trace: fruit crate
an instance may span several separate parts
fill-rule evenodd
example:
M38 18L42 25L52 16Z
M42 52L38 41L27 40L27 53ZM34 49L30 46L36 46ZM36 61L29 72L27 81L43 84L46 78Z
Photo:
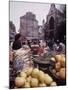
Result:
M41 57L38 57L33 59L34 67L37 68L38 68L43 71L46 72L48 71L49 66L54 66L54 62L49 59L49 58L45 60L45 59Z
M52 69L53 71L53 67L51 65L49 68L49 75L53 77L52 78L56 81L58 86L62 86L66 85L66 77L65 80L63 80L58 76L54 73L53 73Z

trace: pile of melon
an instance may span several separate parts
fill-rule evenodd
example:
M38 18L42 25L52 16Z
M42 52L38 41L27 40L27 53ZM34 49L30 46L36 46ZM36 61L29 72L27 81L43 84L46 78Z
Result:
M45 73L42 71L36 68L35 68L29 67L31 68L25 69L25 70L20 72L20 75L15 78L15 88L25 88L36 87L40 87L53 86L57 86L56 82L53 80L51 76L46 73Z
M60 55L55 55L55 57L52 57L51 60L55 62L55 67L52 71L54 72L52 73L55 73L60 79L65 80L65 76L67 75L65 75L66 69L66 64L65 55L63 54L58 54Z

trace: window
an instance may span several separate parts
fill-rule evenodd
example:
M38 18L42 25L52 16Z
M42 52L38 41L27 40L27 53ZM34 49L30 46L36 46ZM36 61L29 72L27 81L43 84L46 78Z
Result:
M49 29L54 29L54 19L55 18L51 17L49 23Z

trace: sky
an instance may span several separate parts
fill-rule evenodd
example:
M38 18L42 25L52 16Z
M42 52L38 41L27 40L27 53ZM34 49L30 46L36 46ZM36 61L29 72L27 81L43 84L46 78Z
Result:
M50 7L51 4L43 3L37 3L33 2L35 3L31 2L33 3L29 2L25 2L19 1L21 2L17 1L19 2L15 1L11 1L10 4L10 11L9 9L10 17L10 22L11 20L14 24L16 28L17 33L20 27L20 17L26 14L26 12L30 12L29 11L36 15L36 19L38 20L38 24L41 25L42 25L42 20L44 19L46 23L46 17L49 11ZM56 8L60 9L60 5L58 4L57 3Z

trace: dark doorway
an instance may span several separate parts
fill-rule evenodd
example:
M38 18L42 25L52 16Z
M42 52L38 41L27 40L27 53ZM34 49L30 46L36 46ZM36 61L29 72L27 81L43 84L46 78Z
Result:
M66 22L61 22L57 29L58 32L57 33L58 39L64 43L65 43L66 31Z
M49 23L49 29L54 29L54 19L55 18L51 17Z

